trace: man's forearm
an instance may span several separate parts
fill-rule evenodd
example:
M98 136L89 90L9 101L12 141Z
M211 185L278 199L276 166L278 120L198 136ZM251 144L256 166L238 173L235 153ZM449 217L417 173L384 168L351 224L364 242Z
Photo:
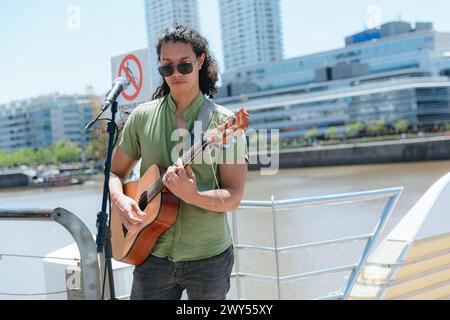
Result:
M207 210L217 212L228 212L237 209L240 203L241 197L231 189L225 188L220 189L204 191L197 192L189 202L189 203Z
M110 175L109 184L109 188L111 197L115 196L117 194L123 194L123 180L115 174L111 173Z

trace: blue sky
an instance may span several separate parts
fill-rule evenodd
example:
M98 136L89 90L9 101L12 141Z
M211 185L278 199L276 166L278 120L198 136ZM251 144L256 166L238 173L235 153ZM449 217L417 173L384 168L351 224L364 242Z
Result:
M92 85L97 95L105 92L111 86L110 57L147 46L143 0L98 0L94 1L82 0L3 0L0 13L0 66L2 71L0 79L0 104L16 100L53 92L68 93L82 93L87 85ZM344 46L344 36L363 30L369 17L367 10L371 5L377 5L380 10L379 16L382 23L400 18L408 22L423 21L432 21L437 31L450 31L450 0L382 0L378 1L358 0L281 0L281 10L285 57L288 58ZM208 38L213 52L220 63L222 59L222 52L219 21L218 0L198 0L200 5L201 32ZM80 9L80 20L79 29L69 27L73 11L70 11L73 5Z

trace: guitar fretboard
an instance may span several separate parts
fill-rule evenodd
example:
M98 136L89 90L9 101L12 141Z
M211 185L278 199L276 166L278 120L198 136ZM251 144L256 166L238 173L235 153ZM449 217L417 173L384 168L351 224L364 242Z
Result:
M164 182L163 184L162 179L164 173L141 195L139 204L141 208L141 203L145 207L147 203L157 196L165 187ZM191 147L188 151L183 154L181 158L183 163L185 167L190 164L193 160L203 149L203 148L207 143L204 144L202 140L200 140ZM144 204L145 201L145 206Z

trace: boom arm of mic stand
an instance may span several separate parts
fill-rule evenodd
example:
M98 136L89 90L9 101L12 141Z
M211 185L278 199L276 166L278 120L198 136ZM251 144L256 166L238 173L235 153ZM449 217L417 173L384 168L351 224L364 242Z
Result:
M94 120L93 120L86 125L85 130L89 130L99 119L104 112L105 111L106 111L109 106L103 105L101 109L101 111ZM112 119L113 123L115 120L116 119ZM117 104L116 106L116 113L117 111ZM112 105L114 108L114 103Z

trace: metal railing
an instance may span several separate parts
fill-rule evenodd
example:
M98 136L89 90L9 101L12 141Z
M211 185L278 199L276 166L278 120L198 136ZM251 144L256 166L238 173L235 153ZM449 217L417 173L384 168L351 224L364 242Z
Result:
M96 300L100 299L100 273L95 243L89 230L83 222L71 212L62 208L54 209L0 209L0 219L13 220L38 221L53 221L58 223L64 227L73 237L79 249L81 261L81 284L84 298L88 300Z
M231 218L233 233L233 238L235 250L235 271L232 275L236 281L237 300L242 299L242 293L240 279L245 277L262 280L276 281L277 287L277 297L281 300L281 283L298 279L302 279L346 271L352 271L342 293L325 296L316 299L347 299L372 249L398 200L403 188L399 187L397 188L392 188L352 193L295 199L275 201L273 195L271 201L242 201L238 210L241 209L262 209L269 210L272 215L272 224L274 239L274 247L260 246L239 243L238 234L238 224L236 211L232 213ZM303 244L298 244L282 247L278 247L277 216L278 211L290 209L326 205L335 205L381 199L388 199L385 204L379 219L371 233L343 238ZM333 268L319 270L311 272L294 274L285 276L280 276L280 262L279 255L280 253L299 249L332 245L340 243L354 242L357 241L367 241L367 242L357 263L349 265L340 266ZM239 254L240 250L263 251L270 251L275 253L275 261L276 275L274 276L247 273L241 272Z
M247 277L262 280L276 281L277 287L277 297L281 300L281 283L298 279L302 279L346 271L352 271L342 293L321 297L317 299L347 299L376 241L387 221L403 189L404 188L393 188L353 193L295 199L275 201L273 196L271 201L252 201L242 200L239 209L265 209L272 213L272 224L274 239L274 247L252 245L239 243L237 228L238 224L236 211L231 214L235 255L235 271L232 275L236 280L237 299L242 299L240 278ZM277 220L277 212L290 209L316 206L345 204L380 199L388 198L380 217L372 233L346 237L318 242L298 244L280 247L278 243ZM0 209L0 219L17 220L33 220L54 221L62 225L73 237L79 247L82 271L81 275L82 286L85 299L100 299L100 273L97 253L95 249L95 243L90 232L83 222L72 213L62 208L54 209ZM356 241L368 241L357 263L309 272L280 276L280 263L279 254L300 249L325 246ZM275 252L275 258L276 276L271 276L240 272L239 250Z

